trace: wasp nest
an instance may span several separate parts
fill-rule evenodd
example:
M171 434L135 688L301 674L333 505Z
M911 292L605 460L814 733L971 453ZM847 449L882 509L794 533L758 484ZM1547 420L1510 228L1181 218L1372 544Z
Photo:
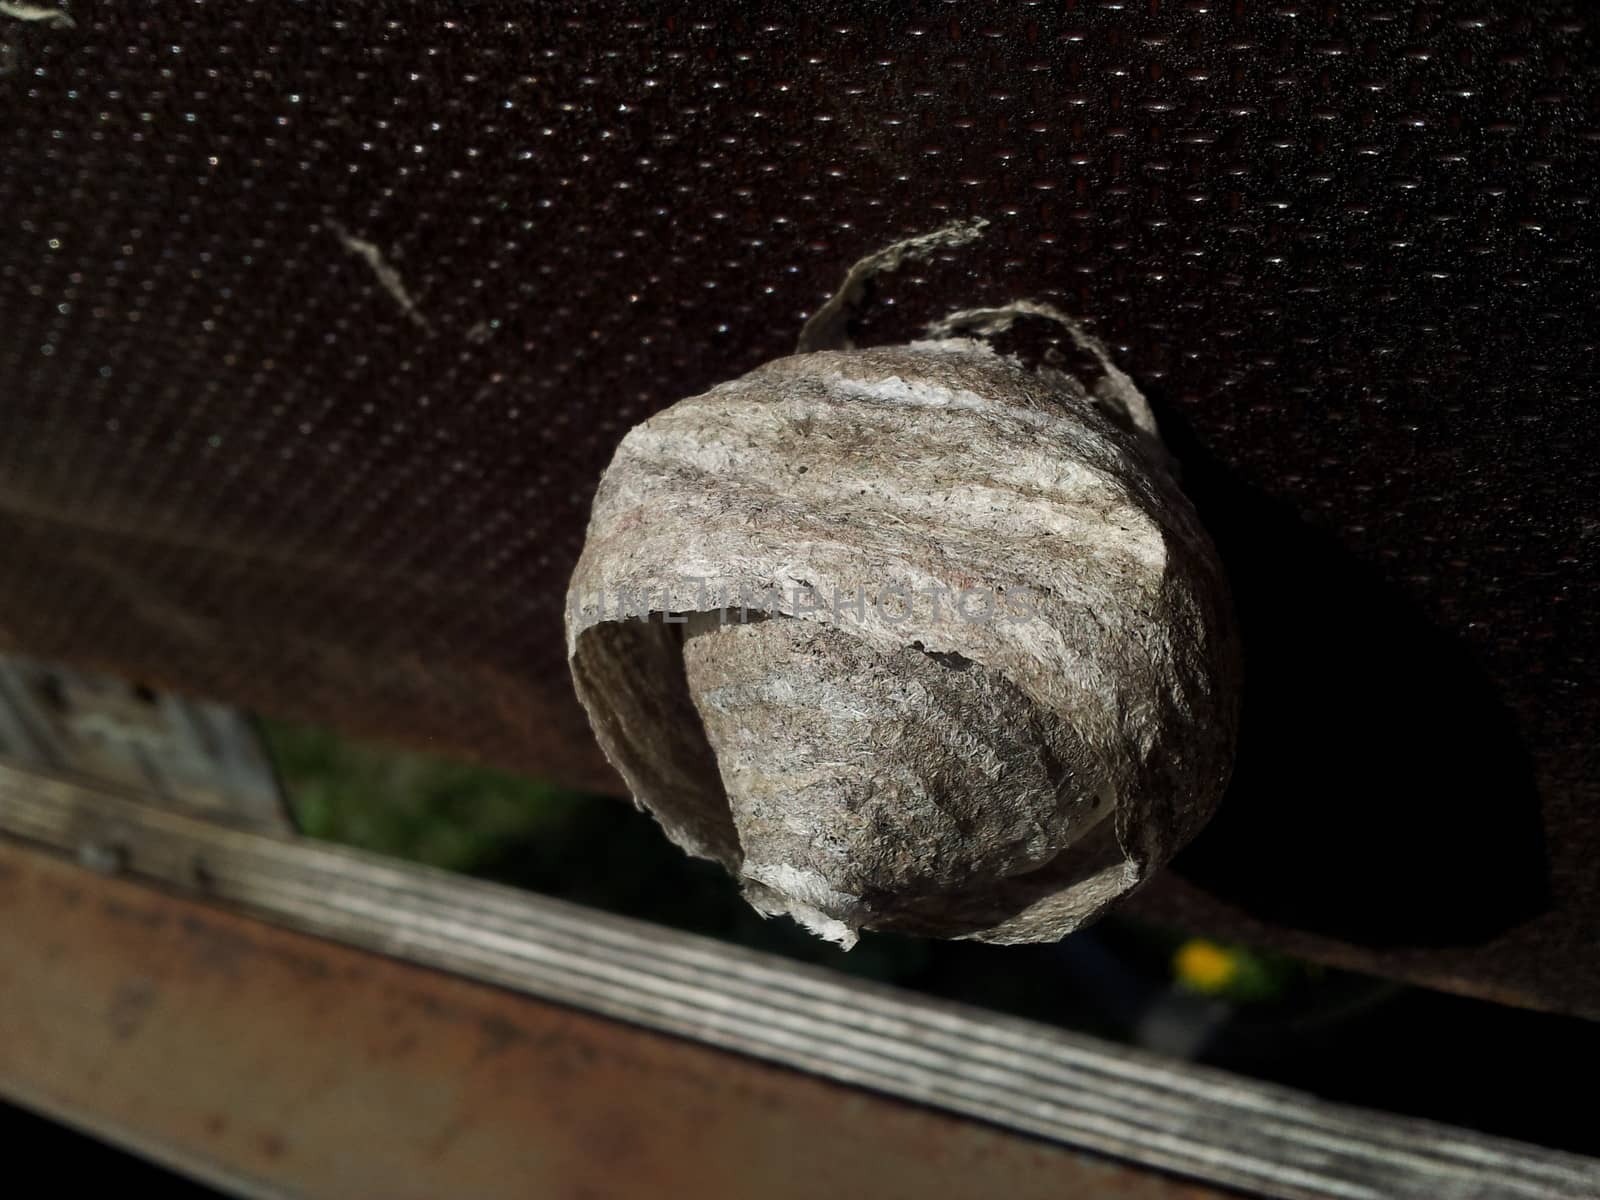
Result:
M1167 860L1208 818L1229 776L1236 722L1237 664L1221 567L1169 467L1144 400L1075 325L1073 337L1102 358L1101 377L1089 386L1056 369L1031 370L965 333L991 332L1027 308L961 315L928 340L901 346L798 353L675 405L628 432L600 483L584 549L569 590L568 647L575 683L601 744L639 801L685 851L723 863L762 913L786 914L847 947L863 927L1010 943L1056 939L1091 919Z

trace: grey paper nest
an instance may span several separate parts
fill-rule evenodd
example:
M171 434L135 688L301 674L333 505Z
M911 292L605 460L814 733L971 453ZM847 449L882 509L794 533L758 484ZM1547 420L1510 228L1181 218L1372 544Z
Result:
M637 798L686 852L720 861L764 914L788 913L822 936L850 945L862 927L1000 942L1053 940L1089 921L1169 859L1207 820L1228 779L1237 720L1238 665L1223 576L1211 545L1170 471L1144 401L1114 369L1096 392L1058 371L1033 372L976 340L949 338L896 347L796 354L675 405L628 432L599 485L585 547L569 589L568 650L577 690L603 747Z

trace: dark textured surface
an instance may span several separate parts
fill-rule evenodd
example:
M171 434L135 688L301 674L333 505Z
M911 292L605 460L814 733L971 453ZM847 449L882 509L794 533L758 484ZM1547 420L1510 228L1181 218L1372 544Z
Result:
M1091 321L1154 399L1237 583L1251 678L1238 783L1213 828L1148 904L1168 916L1236 928L1357 964L1557 1008L1600 1010L1596 614L1600 443L1592 410L1600 125L1597 32L1578 5L1221 5L1198 3L1020 5L999 15L928 5L556 9L529 5L71 4L72 22L0 20L0 642L289 713L603 782L562 666L559 607L595 481L623 429L665 404L782 353L852 260L889 240L971 214L993 221L987 241L889 280L863 340L898 338L953 307L1043 296Z

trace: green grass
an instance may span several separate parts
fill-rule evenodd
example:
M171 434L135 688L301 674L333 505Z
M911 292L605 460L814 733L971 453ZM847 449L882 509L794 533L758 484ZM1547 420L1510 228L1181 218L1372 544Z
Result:
M500 855L508 842L560 835L592 801L582 795L502 771L350 741L320 729L268 721L263 730L301 831L311 836L355 846L449 870L478 872Z

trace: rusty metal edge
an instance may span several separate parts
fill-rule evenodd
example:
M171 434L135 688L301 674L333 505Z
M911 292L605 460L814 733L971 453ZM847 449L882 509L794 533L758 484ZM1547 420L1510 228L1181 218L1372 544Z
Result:
M151 808L99 788L0 767L0 833L80 856L82 860L247 911L277 924L461 975L1162 1171L1286 1200L1563 1200L1600 1193L1600 1161L1422 1121L1330 1104L1288 1089L1164 1059L1045 1026L929 999L571 904L341 848L242 831Z

